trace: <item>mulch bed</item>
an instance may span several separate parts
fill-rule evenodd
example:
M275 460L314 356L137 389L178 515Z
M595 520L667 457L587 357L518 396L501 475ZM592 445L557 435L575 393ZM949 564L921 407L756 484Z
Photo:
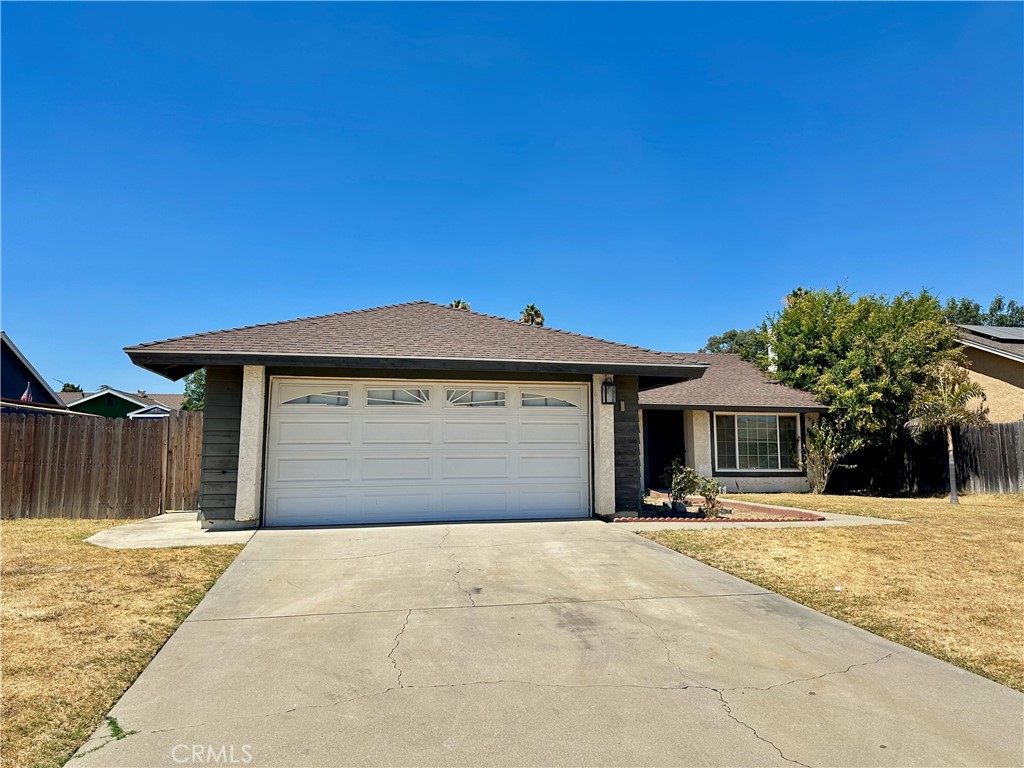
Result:
M725 508L732 511L717 518L707 518L695 509L703 500L691 496L687 500L690 510L677 512L659 504L645 504L639 516L619 517L613 518L613 522L700 522L721 523L740 522L744 523L769 522L824 521L825 517L813 512L786 507L780 507L722 499ZM651 498L658 501L667 500L667 495L652 491Z

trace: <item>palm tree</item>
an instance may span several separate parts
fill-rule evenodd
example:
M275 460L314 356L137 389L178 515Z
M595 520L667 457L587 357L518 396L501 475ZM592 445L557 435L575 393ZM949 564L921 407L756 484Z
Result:
M452 308L463 310L471 310L471 306L470 303L460 298L457 298L448 305L451 309Z
M544 315L535 304L530 303L526 306L523 311L519 321L521 323L539 326L544 326Z
M984 390L975 382L971 381L966 369L952 362L942 364L933 372L925 386L916 394L911 406L912 419L906 424L914 434L920 434L927 431L944 430L947 444L950 488L950 504L958 504L957 484L952 427L985 426L989 424ZM979 398L983 401L971 407L969 402Z

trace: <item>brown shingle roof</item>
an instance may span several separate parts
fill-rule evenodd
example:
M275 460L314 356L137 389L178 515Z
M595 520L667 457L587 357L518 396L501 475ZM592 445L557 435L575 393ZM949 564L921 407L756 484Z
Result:
M641 407L654 408L661 406L695 408L752 408L819 411L826 410L811 394L771 381L753 364L745 361L735 354L685 354L709 365L702 377L640 392Z
M280 363L292 359L335 361L397 358L416 361L470 361L539 363L538 369L555 369L560 364L631 367L642 373L646 366L663 370L659 375L672 375L671 368L681 377L701 374L692 357L658 352L555 329L526 325L507 319L420 301L206 333L137 345L125 350L134 361L154 370L179 360L195 368L202 364L268 359Z
M148 393L140 399L148 400L152 400L173 410L179 410L184 397L182 393Z
M961 333L961 342L968 346L1003 355L1024 362L1024 328L1018 327L992 327L969 325L960 325Z
M163 405L174 410L180 409L184 395L177 393L147 393L143 395L136 393L123 392L119 390L111 389L110 392L127 395L133 399L142 402L150 402ZM88 396L95 394L95 392L57 392L58 396L65 405L70 405Z

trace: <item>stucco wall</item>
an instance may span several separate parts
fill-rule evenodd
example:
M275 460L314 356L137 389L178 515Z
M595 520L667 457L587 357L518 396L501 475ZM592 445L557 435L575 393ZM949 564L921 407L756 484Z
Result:
M755 475L740 477L717 477L720 483L726 487L727 492L738 493L794 493L810 491L810 487L805 475L799 474L785 477L759 477Z
M687 410L685 414L684 429L686 437L686 464L692 467L701 475L710 476L713 470L710 431L711 425L709 412L702 410Z
M985 391L987 397L986 404L989 409L989 419L996 423L1007 423L1017 421L1024 417L1024 364L1010 359L965 346L964 351L970 365L970 375Z

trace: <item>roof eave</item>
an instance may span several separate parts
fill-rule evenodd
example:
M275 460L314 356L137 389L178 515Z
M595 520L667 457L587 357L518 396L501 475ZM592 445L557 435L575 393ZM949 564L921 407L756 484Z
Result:
M827 406L819 405L787 405L765 404L760 405L710 404L651 403L640 402L639 406L641 410L695 410L741 412L769 412L792 413L823 413L829 410Z
M532 372L578 374L597 374L630 375L680 380L700 378L709 365L694 363L616 363L581 361L551 361L374 356L340 356L243 352L189 352L163 351L140 348L126 348L125 351L134 364L172 380L177 380L194 371L210 365L261 365L265 366L282 365L300 367L372 368L433 371Z

